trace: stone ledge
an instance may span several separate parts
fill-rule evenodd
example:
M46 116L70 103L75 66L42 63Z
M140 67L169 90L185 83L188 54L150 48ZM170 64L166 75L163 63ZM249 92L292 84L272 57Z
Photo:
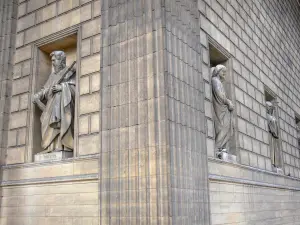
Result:
M5 181L1 182L0 186L2 187L9 186L18 186L25 185L38 184L53 183L70 182L79 181L98 180L99 175L97 174L84 174L86 175L81 175L63 176L55 177L41 178L25 179L21 180L9 181Z
M222 176L221 175L209 174L209 180L226 182L230 183L234 183L250 185L257 186L267 187L281 189L296 191L300 191L300 188L293 187L281 185L268 183L256 181L245 179L232 177Z
M32 167L49 165L54 164L63 164L68 163L81 161L88 160L98 160L99 158L99 153L96 154L88 155L69 158L59 161L38 162L25 163L8 165L2 166L1 167L2 170L18 168L28 168Z
M231 163L218 159L209 157L208 160L209 166L208 171L209 169L209 177L217 177L224 181L231 182L236 181L233 183L241 183L245 182L252 185L255 183L256 185L261 184L260 186L273 187L289 189L298 190L300 186L300 179L284 175L270 171L268 171L257 168L236 163Z

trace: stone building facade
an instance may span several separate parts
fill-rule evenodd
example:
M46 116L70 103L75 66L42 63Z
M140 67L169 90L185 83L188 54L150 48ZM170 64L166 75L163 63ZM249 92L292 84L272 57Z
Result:
M99 225L156 225L229 224L236 225L253 224L258 225L269 224L292 225L300 224L300 182L299 145L300 97L298 75L300 68L299 59L300 7L297 0L73 0L0 0L0 120L1 182L0 225L65 225ZM55 50L65 50L68 66L76 59L76 93L74 141L75 145L72 158L56 161L36 162L33 157L41 151L40 113L32 103L32 95L44 84L51 69L50 53ZM230 149L231 160L218 158L215 142L210 68L221 63L227 67L226 90L235 107L234 112L235 130ZM273 148L270 142L266 105L267 100L274 103L279 127L278 151ZM279 160L272 161L274 153Z

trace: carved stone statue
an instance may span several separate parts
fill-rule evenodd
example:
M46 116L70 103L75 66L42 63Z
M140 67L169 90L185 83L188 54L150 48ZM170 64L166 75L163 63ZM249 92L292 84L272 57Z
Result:
M212 82L213 104L214 113L215 135L216 135L215 140L216 148L221 152L225 152L229 149L229 145L230 141L234 134L234 130L233 115L234 106L231 100L228 99L226 93L225 89L224 84L225 79L227 70L225 66L221 65L217 65L211 69L212 73Z
M279 138L279 131L278 122L275 115L275 107L272 102L268 101L266 102L267 116L268 125L270 136L270 142L271 154L271 158L272 164L276 167L278 167L281 163L280 151Z
M61 151L73 151L74 141L74 117L75 95L75 78L76 72L73 67L75 62L69 67L66 66L66 54L62 51L55 51L50 54L53 70L43 88L33 96L33 103L37 105L42 110L42 114L40 119L41 123L42 141L41 145L44 150L42 153L47 153Z

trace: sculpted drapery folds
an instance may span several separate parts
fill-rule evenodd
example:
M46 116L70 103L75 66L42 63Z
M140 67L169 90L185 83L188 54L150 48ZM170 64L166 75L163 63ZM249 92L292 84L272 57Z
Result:
M233 114L234 106L232 102L227 97L226 92L224 87L224 83L226 75L226 67L222 65L218 65L211 69L212 73L212 85L214 117L215 133L215 141L216 147L220 152L225 151L226 152L229 148L230 139L234 135L234 131Z
M273 103L269 101L266 102L267 115L268 127L270 135L270 142L271 154L271 158L272 164L276 167L280 166L281 164L280 150L279 137L279 129L277 120L275 114L275 107Z
M54 70L50 75L46 83L40 91L34 95L33 102L43 111L40 119L41 123L42 141L41 145L44 150L43 153L58 151L73 151L74 145L74 118L75 96L75 78L76 72L74 68L68 68L66 65L66 54L62 51L55 51L50 54L52 65Z

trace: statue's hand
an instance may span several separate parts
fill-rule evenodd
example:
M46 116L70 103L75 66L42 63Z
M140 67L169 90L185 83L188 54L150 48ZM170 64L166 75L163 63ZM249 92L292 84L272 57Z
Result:
M229 111L233 111L234 110L234 106L232 102L230 101L229 100L228 109Z
M59 84L58 84L52 87L52 93L56 93L62 91L62 86Z
M37 104L37 101L39 98L38 94L34 94L33 97L32 103L33 102L35 104Z

